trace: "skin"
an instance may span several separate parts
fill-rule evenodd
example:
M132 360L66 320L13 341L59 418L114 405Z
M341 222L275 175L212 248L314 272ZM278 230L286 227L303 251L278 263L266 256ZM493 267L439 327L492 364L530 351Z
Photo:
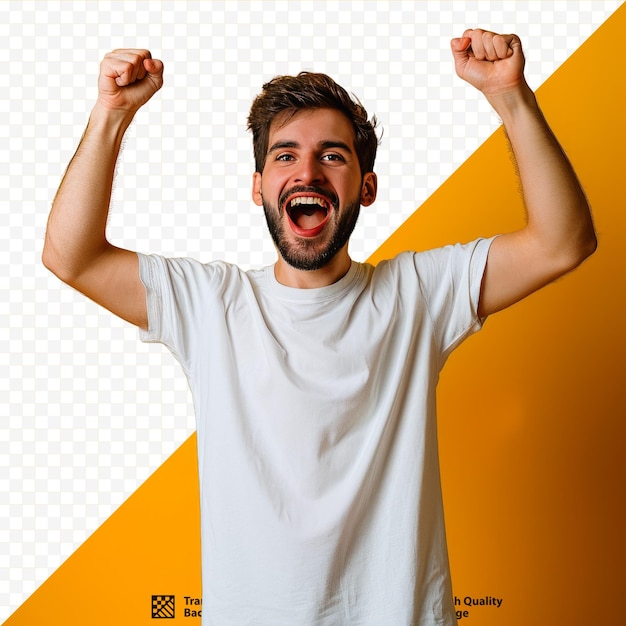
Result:
M138 109L160 89L163 83L163 63L152 59L147 50L126 49L114 51L106 55L101 64L98 83L99 95L80 145L68 168L54 200L49 218L42 257L44 265L65 282L122 318L142 328L147 328L146 290L139 279L137 254L117 247L108 242L105 232L116 162L124 134Z
M500 35L474 28L450 43L457 74L483 93L502 120L516 158L527 211L527 225L520 230L497 237L491 247L482 286L478 314L483 317L505 308L578 266L597 246L588 203L570 164L546 122L523 75L524 57L521 44L516 35ZM136 113L163 85L163 64L144 50L115 50L103 59L98 83L99 95L83 138L53 202L44 245L43 262L59 278L124 319L143 328L147 327L146 293L138 273L137 254L109 244L105 230L114 171L123 135ZM337 220L358 199L363 206L369 206L376 198L376 175L372 172L360 173L349 124L338 112L323 110L302 112L285 125L276 120L270 129L270 149L263 173L254 173L252 195L254 202L274 215L290 247L324 248L337 227ZM322 231L311 236L311 228L293 229L279 203L281 193L296 186L319 189L321 196L332 191L339 201ZM279 254L275 269L277 279L285 285L304 289L332 284L348 271L350 260L346 242L324 266L307 271L292 266ZM327 143L347 145L327 152ZM283 158L271 147L282 143ZM330 157L330 153L342 155L343 160Z
M502 120L516 159L527 211L527 224L523 229L497 237L491 247L482 286L478 312L481 317L502 310L575 268L595 251L597 243L589 206L572 167L540 111L534 95L524 79L524 56L519 38L515 35L500 35L479 29L466 30L462 37L450 42L457 74L482 92Z
M256 172L253 177L252 199L258 206L263 205L282 233L286 246L291 250L306 250L306 257L315 258L328 248L334 236L340 228L339 224L346 214L351 217L348 237L353 229L359 205L368 206L375 201L378 180L372 171L362 176L354 144L354 133L351 123L342 113L331 109L316 109L299 112L285 124L280 118L271 124L266 162L263 173ZM316 269L303 271L290 264L280 252L275 267L275 275L278 281L288 286L304 288L320 287L334 283L348 271L351 262L346 241L326 264ZM320 233L309 235L293 223L280 200L282 195L288 199L294 196L337 198L339 206L330 208L328 220ZM320 220L310 219L310 224L314 225Z

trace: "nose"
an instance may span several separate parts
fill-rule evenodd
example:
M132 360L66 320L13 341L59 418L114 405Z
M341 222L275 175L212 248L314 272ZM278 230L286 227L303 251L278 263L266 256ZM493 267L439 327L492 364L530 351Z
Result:
M302 185L310 185L319 184L324 181L324 175L322 165L316 155L305 155L301 156L294 174L294 183Z

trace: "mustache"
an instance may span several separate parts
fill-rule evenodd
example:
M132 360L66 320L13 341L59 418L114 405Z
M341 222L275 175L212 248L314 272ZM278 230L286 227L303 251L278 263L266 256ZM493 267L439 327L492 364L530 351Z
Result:
M285 203L290 196L296 193L307 193L316 194L325 197L333 208L337 210L339 203L339 199L335 193L316 186L294 186L281 194L278 201L279 210L284 210Z

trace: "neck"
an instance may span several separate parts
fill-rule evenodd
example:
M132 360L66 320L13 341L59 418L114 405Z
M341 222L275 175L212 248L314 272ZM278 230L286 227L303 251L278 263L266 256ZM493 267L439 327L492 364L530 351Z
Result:
M351 264L351 260L348 253L346 244L333 258L328 264L317 270L306 271L297 269L291 266L279 255L278 259L274 267L275 277L278 282L285 286L303 289L308 289L325 287L335 283L343 277L349 271Z

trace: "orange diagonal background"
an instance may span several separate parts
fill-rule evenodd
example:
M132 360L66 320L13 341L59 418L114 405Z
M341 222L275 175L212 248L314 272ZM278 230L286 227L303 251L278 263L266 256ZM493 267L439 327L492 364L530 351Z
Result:
M621 361L626 350L626 264L624 255L626 226L626 131L624 121L626 86L622 65L626 10L624 5L537 91L543 110L576 167L592 205L599 235L599 252L577 272L488 321L486 329L452 356L443 374L440 389L440 437L446 511L455 593L467 614L459 622L483 626L583 626L621 623L619 602L626 587L623 564L626 560L623 444L626 439L625 369ZM151 624L151 595L176 595L176 621L200 622L184 616L185 597L200 597L198 485L194 435L5 622L5 626L137 626ZM512 229L521 224L522 206L502 131L496 132L372 257L373 262L406 249L421 249ZM464 606L464 597L476 599L502 598L502 606Z

